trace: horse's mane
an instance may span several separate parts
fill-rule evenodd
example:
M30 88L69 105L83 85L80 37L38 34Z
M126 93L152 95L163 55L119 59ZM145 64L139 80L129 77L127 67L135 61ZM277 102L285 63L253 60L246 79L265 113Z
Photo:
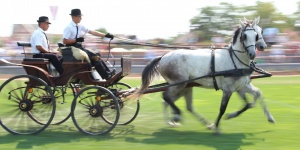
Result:
M241 28L242 27L238 27L235 31L234 33L233 42L232 44L234 45L236 43L237 39L237 38L239 35ZM247 21L243 24L245 24L245 27L250 26L251 22L249 21Z
M233 40L232 46L233 45L236 43L238 35L239 35L241 28L242 27L239 27L235 30Z

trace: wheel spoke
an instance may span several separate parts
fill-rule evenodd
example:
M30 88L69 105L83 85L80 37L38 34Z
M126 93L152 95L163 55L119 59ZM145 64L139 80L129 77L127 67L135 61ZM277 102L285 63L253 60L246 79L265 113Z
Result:
M11 78L5 81L0 87L0 106L4 109L0 109L0 113L1 125L4 129L13 134L37 134L46 129L49 125L54 116L55 108L55 103L51 103L55 101L51 90L47 84L40 79L36 77L29 75L20 75ZM46 90L40 90L42 89L48 89ZM46 94L49 97L45 97ZM45 103L47 100L49 103Z
M109 133L117 124L119 117L119 107L116 99L114 95L107 89L103 87L97 86L92 86L81 89L81 90L75 98L73 103L72 110L72 119L76 127L82 132L87 134L96 135L101 135ZM104 118L103 116L109 108L115 111L109 111L114 113L114 117L110 117L109 119ZM107 98L111 98L108 101Z
M139 112L140 106L140 104L138 100L136 101L132 100L128 100L120 95L120 96L117 97L118 99L119 104L120 108L120 118L118 122L119 125L126 125L132 122L137 116ZM119 82L118 82L109 87L110 90L115 91L119 91L131 89L131 86L125 83Z

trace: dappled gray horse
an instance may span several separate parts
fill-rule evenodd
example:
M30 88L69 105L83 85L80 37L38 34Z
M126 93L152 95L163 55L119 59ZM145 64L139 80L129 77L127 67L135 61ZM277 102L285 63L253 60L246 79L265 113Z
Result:
M252 104L247 102L246 98L244 97L245 93L251 93L254 97L254 102L258 99L262 97L261 91L250 83L251 82L250 77L252 70L250 66L251 61L256 57L256 50L255 45L259 37L258 33L256 31L257 22L255 19L251 24L240 21L240 27L235 32L231 43L228 48L218 49L214 50L210 49L186 50L177 50L167 53L166 55L155 58L144 68L142 75L142 86L134 93L139 96L143 94L147 89L155 76L160 74L171 86L163 93L163 99L166 101L165 108L170 105L174 113L172 123L175 123L181 120L181 113L178 107L173 103L182 96L184 96L187 104L187 109L200 119L201 121L211 129L215 129L216 133L219 133L219 126L220 120L225 111L230 98L233 92L237 91L247 103L243 109L228 115L228 118L232 118L237 116L249 108L253 106ZM221 89L223 93L219 114L214 124L210 124L199 114L194 111L192 105L192 88L186 88L188 82L184 82L196 78L200 78L192 81L203 85L200 87L209 88ZM269 121L274 122L273 118L262 99L261 98L261 103Z

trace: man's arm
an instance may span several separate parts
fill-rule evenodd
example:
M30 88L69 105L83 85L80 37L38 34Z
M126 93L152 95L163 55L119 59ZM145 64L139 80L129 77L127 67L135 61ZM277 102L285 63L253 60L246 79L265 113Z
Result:
M75 43L76 43L76 39L65 39L64 37L63 42L63 44L71 45Z
M96 36L101 37L105 37L105 34L101 32L91 30L90 29L88 33L93 35Z
M43 47L44 46L37 45L36 48L42 53L48 53L50 52Z
M90 30L89 29L88 33L95 36L102 37L102 38L106 36L108 34L105 34L101 32ZM76 39L65 39L64 37L63 42L63 44L71 45L75 43L76 43Z
M95 36L101 37L104 38L102 37L110 38L111 40L115 37L113 35L108 33L106 34L105 34L101 32L89 30L91 31L87 32Z

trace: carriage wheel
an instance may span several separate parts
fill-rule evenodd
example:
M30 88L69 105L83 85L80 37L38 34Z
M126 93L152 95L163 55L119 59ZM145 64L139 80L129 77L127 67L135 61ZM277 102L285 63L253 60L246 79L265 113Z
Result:
M86 85L84 84L80 81L79 81L75 83L70 83L69 87L70 86L71 88L64 87L66 86L57 87L52 90L56 100L56 109L55 116L51 123L51 124L56 125L62 124L63 123L68 120L71 116L71 111L72 99L79 93L81 89L83 89Z
M71 108L72 100L70 99L73 99L75 95L71 90L64 86L59 86L61 87L56 87L52 89L54 96L56 100L56 110L55 115L51 123L51 124L56 125L62 124L63 123L70 118L71 114Z
M28 75L20 75L11 78L7 80L1 85L0 90L0 123L3 128L9 132L13 134L37 134L47 128L51 122L55 114L55 110L56 106L54 96L49 86L42 80L34 76Z
M137 116L139 112L140 106L139 100L135 101L133 100L129 100L120 96L119 95L118 99L120 110L120 117L118 123L118 125L126 125L132 122ZM118 83L114 83L114 85L108 87L110 90L115 92L123 90L127 90L132 88L131 86L125 83L119 82Z
M107 89L103 87L97 86L91 86L81 89L74 99L72 105L72 119L75 125L81 132L92 135L103 135L109 133L117 124L120 114L119 107L117 99L112 92ZM107 120L110 120L114 123L107 123Z

